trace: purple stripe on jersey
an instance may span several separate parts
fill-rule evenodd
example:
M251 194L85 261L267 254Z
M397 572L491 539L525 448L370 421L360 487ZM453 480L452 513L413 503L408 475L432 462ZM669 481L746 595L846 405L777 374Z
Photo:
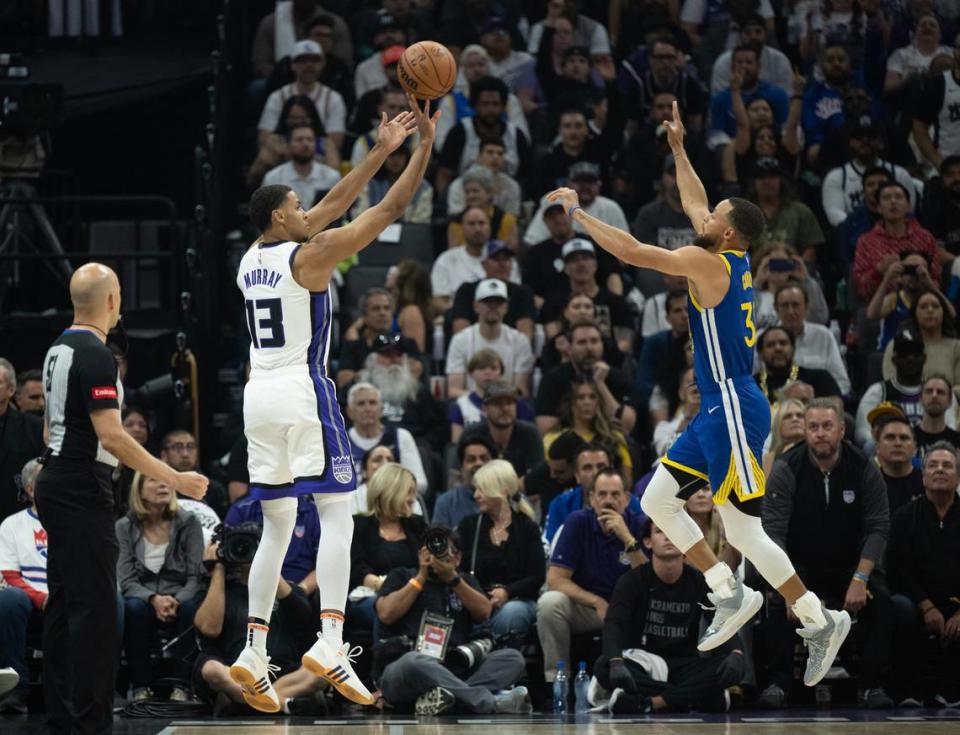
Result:
M304 482L297 483L299 492L323 492L332 493L353 491L356 485L351 446L337 401L335 386L326 373L326 362L328 358L332 316L328 291L311 294L311 322L312 336L308 351L308 365L316 396L318 416L323 428L323 448L325 460L323 472L320 479L309 481L310 489L303 489Z

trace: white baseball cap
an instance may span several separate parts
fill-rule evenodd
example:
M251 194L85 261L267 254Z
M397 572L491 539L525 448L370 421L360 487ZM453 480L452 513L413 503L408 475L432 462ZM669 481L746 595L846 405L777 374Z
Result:
M562 248L561 257L565 260L571 255L578 252L586 252L596 257L596 252L592 243L588 240L581 238L573 238L565 243Z
M508 300L508 293L506 284L500 279L489 278L479 282L475 290L475 301L482 301L488 299L500 299L506 301Z
M316 42L312 40L306 39L295 43L291 59L308 56L323 57L324 55L322 47Z

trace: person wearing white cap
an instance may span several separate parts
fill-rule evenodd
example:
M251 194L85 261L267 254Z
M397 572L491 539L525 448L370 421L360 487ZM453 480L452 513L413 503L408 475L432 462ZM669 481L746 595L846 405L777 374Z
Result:
M454 399L477 388L467 374L466 366L473 354L483 348L493 349L501 358L504 366L503 379L516 385L523 396L530 396L530 379L534 363L534 359L529 338L517 330L502 323L508 309L508 292L506 283L500 279L488 278L477 283L474 299L474 308L479 318L477 323L459 332L452 338L447 352L446 369L448 384L448 397Z
M346 105L341 95L317 80L324 69L325 57L322 47L313 40L304 40L296 42L291 58L291 67L295 76L295 81L282 87L269 95L258 124L258 135L261 145L276 128L280 118L281 111L286 100L295 95L307 96L312 100L325 130L329 144L339 150L342 145L346 128Z

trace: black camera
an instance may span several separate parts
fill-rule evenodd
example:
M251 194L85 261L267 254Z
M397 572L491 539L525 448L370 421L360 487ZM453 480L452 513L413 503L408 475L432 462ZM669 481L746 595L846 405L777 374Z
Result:
M259 524L252 522L247 522L236 526L228 526L221 524L216 527L211 541L218 544L217 553L217 560L228 566L250 564L253 559L260 542L262 530Z
M453 545L459 547L458 540L455 532L451 529L444 526L430 526L423 535L423 544L433 556L442 561L447 561L450 554L451 541L454 541Z
M918 265L914 264L908 264L903 266L903 275L916 276L918 273Z

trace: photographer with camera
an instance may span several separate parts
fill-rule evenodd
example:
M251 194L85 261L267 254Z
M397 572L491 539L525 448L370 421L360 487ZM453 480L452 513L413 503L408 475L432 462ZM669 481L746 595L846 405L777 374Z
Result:
M441 526L432 526L425 533L420 548L418 569L400 568L391 571L380 589L375 608L386 636L404 636L415 643L413 648L385 667L379 684L385 704L399 708L414 704L416 715L435 715L455 708L470 713L529 713L531 709L526 689L520 686L503 693L518 681L524 670L524 660L518 650L507 648L493 651L490 639L467 642L475 625L489 620L493 606L471 574L457 572L462 560L461 539L456 532Z
M117 566L118 581L124 600L124 648L127 658L133 701L149 700L154 695L150 687L155 676L150 666L150 651L160 628L179 641L171 648L176 666L175 678L179 681L170 694L171 701L191 701L189 685L194 639L186 633L192 625L197 603L203 536L199 520L191 513L179 508L176 494L168 485L136 472L130 490L129 511L115 526L119 550Z
M467 545L467 553L461 564L461 569L475 575L490 599L493 609L489 630L494 636L508 640L510 645L519 648L536 619L536 600L545 579L545 557L539 529L529 502L520 494L519 479L512 465L507 460L495 459L478 470L474 476L474 494L480 513L465 519L459 524L458 532Z
M215 715L223 711L225 702L245 703L245 695L229 675L229 662L234 661L246 645L248 610L247 582L251 563L260 540L261 529L256 523L246 523L236 527L220 526L213 542L203 551L203 565L209 573L207 590L193 620L199 639L200 651L193 669L194 693L204 701L215 702ZM273 684L284 713L323 714L322 699L311 696L323 689L323 682L300 665L301 653L316 639L317 619L303 590L281 578L277 590L277 602L269 622L268 645L272 653L270 668L280 676ZM312 709L298 709L299 701L314 704Z
M622 575L615 586L603 626L603 654L595 664L595 674L601 686L612 693L608 707L611 714L632 714L665 711L687 711L691 706L701 711L725 711L730 707L725 688L740 683L746 670L745 661L738 636L707 656L701 656L696 647L703 613L702 603L706 603L709 589L702 574L684 562L684 556L650 520L645 523L642 543L651 553L651 563L639 566Z
M607 467L597 473L588 499L591 507L573 512L567 519L556 541L547 574L548 591L539 597L537 612L537 629L544 656L544 678L549 685L554 681L558 660L569 660L571 634L597 632L602 629L614 587L623 573L647 562L638 537L642 537L643 517L627 510L630 496L624 486L622 476L613 468Z

